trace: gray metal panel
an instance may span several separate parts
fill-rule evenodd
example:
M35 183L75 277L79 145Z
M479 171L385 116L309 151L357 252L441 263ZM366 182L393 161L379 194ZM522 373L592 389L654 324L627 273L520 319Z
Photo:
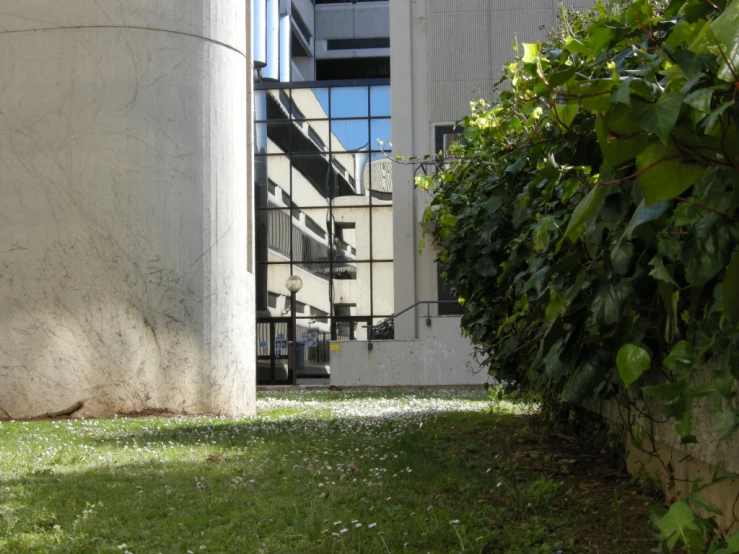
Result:
M462 81L429 83L430 101L429 111L431 122L451 122L461 119L470 112L470 102L482 98L491 101L494 81L490 80L482 80L478 81Z
M491 80L491 53L488 45L491 32L490 19L485 12L462 12L460 13L432 14L429 18L429 59L430 81L435 82L478 79Z
M531 43L544 38L545 33L557 23L557 11L552 9L542 9L525 11L511 10L489 11L490 26L493 31L490 37L490 46L492 53L492 78L497 81L503 74L502 69L504 65L514 59L515 53L512 49L512 45L517 37L520 43Z
M353 38L374 38L390 36L389 12L388 5L382 1L377 3L355 4L351 3L334 5L330 4L316 6L316 40L322 40Z
M475 12L487 10L489 7L488 5L490 0L429 0L429 13L444 13L467 12Z

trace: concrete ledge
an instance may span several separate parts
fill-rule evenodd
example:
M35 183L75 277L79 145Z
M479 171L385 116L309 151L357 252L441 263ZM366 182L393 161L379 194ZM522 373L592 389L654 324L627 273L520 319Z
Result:
M344 341L331 343L331 384L338 386L366 386L370 387L387 386L428 386L481 385L489 380L488 372L474 360L474 349L469 340L461 335L458 317L433 317L431 327L427 326L425 317L420 325L421 337L415 340L372 341L372 349L368 349L368 341Z

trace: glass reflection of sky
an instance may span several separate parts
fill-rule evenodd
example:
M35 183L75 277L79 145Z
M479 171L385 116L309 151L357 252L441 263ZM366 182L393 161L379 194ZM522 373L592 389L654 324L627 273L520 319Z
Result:
M312 89L318 101L324 112L324 113L329 114L329 98L328 89L324 88L319 89Z
M391 150L391 105L390 86L372 86L296 89L292 89L292 98L299 111L306 95L312 94L320 106L323 114L319 115L309 110L305 114L310 118L326 116L331 118L330 126L333 136L331 149L338 151Z

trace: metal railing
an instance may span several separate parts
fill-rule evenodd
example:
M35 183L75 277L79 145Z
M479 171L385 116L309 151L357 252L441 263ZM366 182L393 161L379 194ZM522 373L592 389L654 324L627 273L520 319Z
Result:
M383 320L376 325L370 324L367 325L368 333L368 350L373 350L372 340L385 328L391 325L394 327L394 320L399 316L410 311L420 305L426 304L427 308L426 321L427 328L432 326L432 321L430 311L430 305L457 303L456 300L427 300L423 301L419 301L396 313ZM388 338L394 339L394 328L393 331L393 336Z

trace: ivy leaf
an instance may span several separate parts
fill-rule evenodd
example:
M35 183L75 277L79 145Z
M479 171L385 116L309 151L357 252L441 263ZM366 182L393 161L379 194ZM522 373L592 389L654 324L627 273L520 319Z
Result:
M627 387L639 378L644 372L648 370L651 364L651 359L648 353L642 348L636 345L630 344L625 344L619 350L616 357L616 361L619 375L624 383Z
M620 319L624 304L626 300L633 290L630 281L626 280L621 280L615 284L606 282L601 285L591 302L591 311L596 322L600 324L611 325L617 323Z
M718 77L723 80L733 83L735 79L734 74L739 68L739 33L736 32L739 27L739 2L731 1L726 7L722 14L713 21L712 28L713 33L723 51L721 58L721 65L718 73ZM729 61L724 60L723 55ZM728 64L731 64L731 69Z
M687 388L687 383L684 381L676 381L678 382L665 383L657 385L641 387L642 392L647 395L658 400L672 401L678 399Z
M672 199L678 196L694 184L703 169L697 165L683 163L677 150L673 145L666 146L658 142L654 142L646 147L637 157L637 169L641 172L638 178L647 206L659 201Z
M693 505L706 511L718 515L723 515L723 512L714 504L710 501L706 499L694 496L691 496L686 499L686 501Z
M579 112L579 106L576 104L556 104L552 107L553 119L564 127L568 129Z
M615 103L621 103L627 105L631 105L630 86L632 80L629 76L620 81L620 85L618 89L612 94L610 98L610 102Z
M693 353L691 345L686 341L679 341L673 348L668 356L664 360L664 367L678 374L685 375L689 373L693 366Z
M615 167L626 161L630 160L637 156L648 145L648 137L643 135L626 138L616 138L609 135L605 120L600 118L596 120L595 126L598 142L608 167Z
M699 89L685 97L684 102L700 112L708 115L711 111L711 106L710 106L713 93L715 87L708 87Z
M706 284L710 280L724 268L729 260L731 239L728 233L727 225L721 225L716 214L710 213L702 218L688 233L688 237L683 248L683 253L682 257L686 268L686 277L689 283L697 286Z
M735 554L739 553L739 531L736 531L727 541L726 546L716 551L715 554Z
M656 134L660 139L664 145L668 144L670 134L674 128L677 121L682 103L685 96L681 93L677 92L670 92L663 94L654 104L643 104L634 108L634 117L641 127L647 131Z
M620 241L617 245L611 252L610 256L614 270L619 275L625 275L630 271L635 252L634 245L630 242L627 241L622 243Z
M712 70L716 64L716 58L709 54L696 54L690 50L682 49L678 49L672 53L680 68L687 79L692 80L700 77L705 72Z
M698 532L698 527L693 513L688 504L684 501L679 501L672 504L667 513L659 521L658 526L662 537L671 551L674 548L678 540L682 540L683 544L689 544L692 542L690 536Z
M547 274L548 276L550 270L549 266L544 266L531 276L525 284L521 292L525 292L531 289L531 288L535 288L538 296L542 293L546 280Z
M453 227L455 226L457 221L457 217L453 215L449 214L445 214L441 216L440 220L440 224L445 227Z
M650 260L649 265L653 267L649 274L651 276L656 280L674 285L676 288L678 285L670 274L665 266L661 256L660 255L656 255Z
M724 103L710 113L706 119L703 125L703 132L706 134L710 134L713 129L723 113L725 111L733 105L735 104L733 100Z
M644 224L657 219L663 215L670 206L670 202L666 201L656 202L647 208L645 200L642 200L637 207L620 240L630 240L635 229Z
M576 70L574 66L571 66L566 69L559 71L553 73L547 77L548 82L552 87L557 87L565 83L571 79L575 74Z
M534 61L537 59L541 52L542 47L540 42L538 41L535 43L523 43L524 54L521 60L525 63L529 63Z
M667 8L665 9L664 16L666 19L670 19L676 16L681 8L687 0L672 0L669 4Z
M548 354L544 358L545 370L546 374L550 379L557 380L561 378L565 374L567 367L561 361L559 357L559 351L562 345L562 341L560 339L551 347Z
M569 239L575 243L582 233L581 225L586 221L594 214L600 192L600 186L596 184L581 201L575 209L570 219L564 236L557 245L556 250L558 252L565 239Z
M577 39L573 37L568 37L565 42L565 48L570 52L574 53L578 53L586 55L591 55L591 51L584 43Z
M730 262L727 268L722 288L723 294L723 311L726 318L735 325L739 322L739 248L735 248Z
M710 432L719 434L718 440L721 441L730 437L735 431L739 430L739 412L732 408L727 408L720 412L719 417L719 421L717 425L708 430Z
M579 364L574 374L570 377L565 385L562 395L563 400L568 403L577 404L586 398L604 378L609 367L606 351L599 351L590 355Z
M550 301L545 311L545 321L550 322L554 321L557 317L561 314L563 305L563 299L561 295L557 292L553 291L550 298Z

